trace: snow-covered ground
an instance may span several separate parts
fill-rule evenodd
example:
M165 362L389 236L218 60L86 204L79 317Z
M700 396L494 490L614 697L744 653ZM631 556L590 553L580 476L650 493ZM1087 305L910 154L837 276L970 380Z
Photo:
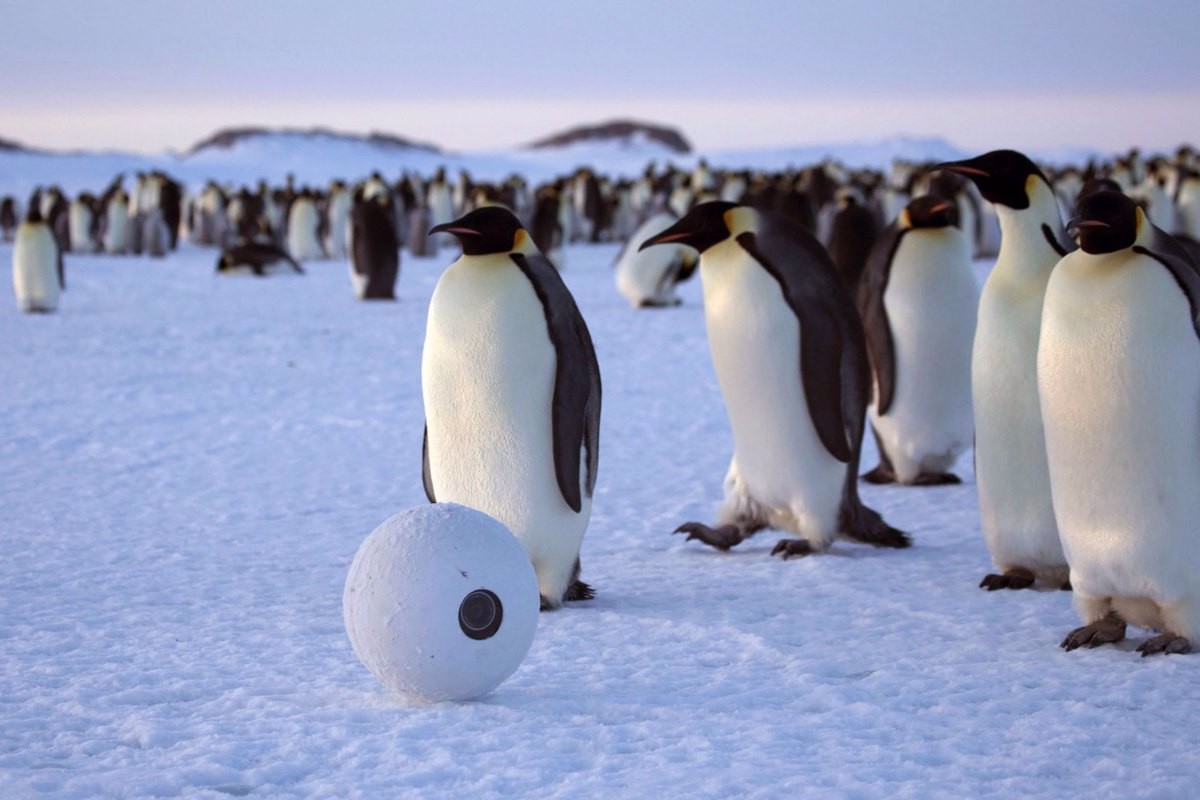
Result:
M670 534L683 520L711 520L731 450L730 434L707 351L698 282L684 286L682 308L634 312L615 291L610 268L616 245L570 248L566 275L596 339L605 387L600 477L582 564L599 597L541 617L532 650L513 677L479 702L419 706L386 692L354 657L343 628L340 601L348 565L366 534L392 513L422 503L420 357L427 300L445 260L404 258L396 303L354 302L343 262L311 263L303 278L217 278L214 251L186 248L165 261L72 255L60 314L33 317L0 302L0 797L224 797L400 798L889 797L1185 798L1197 792L1200 656L1137 657L1138 633L1122 646L1064 653L1057 644L1077 623L1068 592L983 592L975 586L990 565L981 537L969 455L960 461L963 486L917 489L862 487L865 499L916 540L908 552L837 543L830 554L785 562L767 555L779 535L767 531L725 555Z

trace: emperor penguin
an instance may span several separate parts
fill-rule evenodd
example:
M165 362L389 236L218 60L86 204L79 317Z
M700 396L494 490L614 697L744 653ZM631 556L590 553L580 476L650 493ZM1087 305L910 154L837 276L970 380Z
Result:
M264 277L275 274L305 274L300 264L274 242L272 236L268 235L260 239L239 240L223 248L216 266L216 272L221 275L231 276L238 275L254 275L258 277Z
M12 275L14 291L20 311L30 313L34 312L47 313L56 311L61 291L64 286L61 256L57 242L49 226L44 220L39 203L30 203L26 219L18 228L12 253Z
M6 242L12 242L15 235L15 232L19 224L17 204L15 198L11 196L4 196L0 201L0 237Z
M615 278L617 289L634 308L649 308L674 306L682 303L675 291L676 285L691 277L697 265L697 259L694 249L683 245L665 246L645 251L638 249L641 243L671 226L678 218L664 209L652 214L634 233L616 259Z
M375 195L368 199L357 193L349 216L352 233L350 239L352 243L350 272L352 285L359 300L394 300L396 283L400 267L399 254L400 243L396 233L392 198L390 192Z
M156 206L145 210L141 215L142 231L140 238L144 252L150 256L158 258L165 257L170 249L171 235L162 209Z
M72 250L82 253L95 253L98 246L97 237L97 219L95 213L96 200L91 194L84 192L70 203L68 214L69 233Z
M1027 156L1012 150L997 150L968 160L935 166L969 177L996 209L1002 232L999 254L981 292L972 356L972 399L974 410L976 479L983 536L999 573L986 575L979 586L988 590L1031 588L1035 583L1065 589L1068 570L1055 522L1036 376L1037 352L1044 292L1053 267L1074 246L1066 242L1056 197L1045 175Z
M874 244L880 233L874 214L865 205L859 190L847 186L838 192L836 203L837 209L832 219L828 241L828 251L845 286L852 296L856 295L860 278Z
M880 450L880 465L862 477L869 482L914 485L958 484L961 480L949 470L960 455L972 446L971 355L979 293L968 252L966 235L958 226L958 204L952 199L928 195L913 199L878 240L866 265L858 298L874 379L874 396L867 415Z
M1062 259L1053 271L1046 291L1037 366L1055 511L1070 570L1075 606L1084 623L1061 642L1067 650L1123 640L1127 623L1161 632L1137 647L1142 654L1189 652L1200 639L1200 453L1200 271L1172 238L1154 225L1132 199L1116 192L1100 192L1083 199L1071 224L1081 248Z
M1175 192L1175 205L1178 216L1178 231L1195 239L1200 239L1200 174L1189 167L1180 167Z
M529 230L538 249L560 270L564 261L563 252L565 241L564 231L560 217L561 201L558 190L554 184L537 188L535 206Z
M287 233L287 251L298 261L320 260L325 257L318 235L320 220L316 204L311 194L306 191L295 197L288 214Z
M451 187L447 182L444 167L439 167L425 190L424 201L424 206L428 211L430 225L434 227L445 224L454 219L454 207ZM444 244L448 245L455 240L452 236L434 237L434 243L440 246Z
M407 247L411 255L415 257L436 257L438 249L437 237L429 237L428 233L432 225L428 207L418 202L409 214Z
M422 481L430 502L456 502L486 512L507 525L523 545L537 573L543 611L560 607L564 601L591 599L593 590L580 580L579 550L589 521L598 465L601 398L600 372L588 328L565 284L512 213L499 206L477 209L457 220L431 228L430 234L445 233L458 237L464 253L442 274L431 297L422 360L422 389L426 420Z
M675 224L640 245L685 245L699 251L709 348L733 433L734 453L724 486L725 499L717 514L717 528L696 522L685 523L675 531L724 551L767 526L798 536L779 540L771 554L788 558L826 550L838 534L875 546L901 548L909 546L911 540L860 501L856 487L869 385L869 374L861 321L823 246L797 224L776 214L723 201L699 204Z
M120 184L115 182L102 199L101 247L106 254L123 254L127 252L130 238L129 232L130 228L129 197Z
M347 233L350 222L350 213L354 198L344 182L336 179L331 183L327 208L327 231L324 248L331 258L342 259L349 253Z

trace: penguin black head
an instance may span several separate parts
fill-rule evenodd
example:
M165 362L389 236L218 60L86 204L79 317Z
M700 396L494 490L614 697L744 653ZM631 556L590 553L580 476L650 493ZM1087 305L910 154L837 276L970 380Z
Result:
M934 195L925 195L916 198L909 202L902 213L902 220L907 219L907 227L914 229L926 229L939 228L959 225L959 216L957 202Z
M25 222L35 224L45 222L41 211L40 190L36 190L27 206Z
M1084 252L1097 255L1116 252L1133 246L1137 238L1140 219L1139 209L1133 200L1120 192L1100 191L1081 199L1077 207L1077 215L1068 225L1068 232L1075 237Z
M984 197L990 202L1017 210L1028 208L1030 203L1027 187L1030 176L1037 176L1048 184L1042 171L1024 154L1011 150L996 150L968 160L938 164L933 169L945 170L965 176L974 182Z
M739 204L723 201L712 201L696 205L683 217L670 227L644 241L639 247L640 251L657 244L674 243L691 247L701 253L729 237L731 232L725 218L725 214L732 209L737 208Z
M1084 199L1093 194L1103 191L1122 192L1120 184L1110 178L1093 178L1083 184L1076 196L1075 203L1077 208Z
M432 227L429 232L430 235L441 232L453 234L461 243L464 255L483 255L511 252L519 246L518 233L523 232L523 227L517 218L508 210L497 206L489 206L474 210L457 220Z

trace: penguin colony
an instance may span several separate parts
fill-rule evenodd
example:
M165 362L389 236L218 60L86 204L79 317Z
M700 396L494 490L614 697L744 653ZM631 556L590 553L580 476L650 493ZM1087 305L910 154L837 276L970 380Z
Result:
M637 180L611 180L587 168L532 189L518 175L498 184L407 173L391 184L378 172L355 185L230 187L210 182L192 194L164 173L138 174L128 192L120 175L103 192L68 198L57 186L36 190L26 204L0 197L0 236L13 244L13 286L21 311L53 312L66 285L63 253L167 255L185 237L192 245L218 247L218 274L303 274L302 261L348 259L352 289L359 299L395 300L401 249L425 258L449 247L462 255L445 270L431 300L422 369L426 422L421 474L428 499L472 505L502 520L520 539L537 573L543 610L595 596L582 576L580 553L599 467L601 378L589 329L561 275L569 242L623 242L613 270L617 289L634 309L678 306L677 285L699 270L710 353L733 434L734 449L714 525L686 520L675 532L722 551L769 527L787 534L772 551L785 559L823 552L838 537L886 548L906 548L911 540L858 499L861 447L869 427L881 460L861 479L910 487L958 483L953 464L973 447L983 535L998 572L984 576L981 589L1071 589L1082 624L1061 642L1068 651L1122 640L1131 624L1156 632L1137 648L1143 655L1191 652L1200 636L1200 539L1190 528L1200 516L1200 418L1200 157L1188 146L1169 157L1145 158L1136 150L1113 162L1047 171L1020 153L1004 150L945 164L895 163L887 175L828 162L775 174L649 166ZM970 272L973 258L997 259L981 292Z

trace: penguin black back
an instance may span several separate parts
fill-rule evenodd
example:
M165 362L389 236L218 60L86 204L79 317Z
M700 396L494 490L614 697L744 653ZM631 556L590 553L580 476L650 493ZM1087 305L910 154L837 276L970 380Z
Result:
M355 272L367 281L362 294L363 299L395 300L395 286L399 271L399 251L400 243L396 233L392 203L388 194L364 200L360 189L355 196L350 216L353 233L352 261Z

